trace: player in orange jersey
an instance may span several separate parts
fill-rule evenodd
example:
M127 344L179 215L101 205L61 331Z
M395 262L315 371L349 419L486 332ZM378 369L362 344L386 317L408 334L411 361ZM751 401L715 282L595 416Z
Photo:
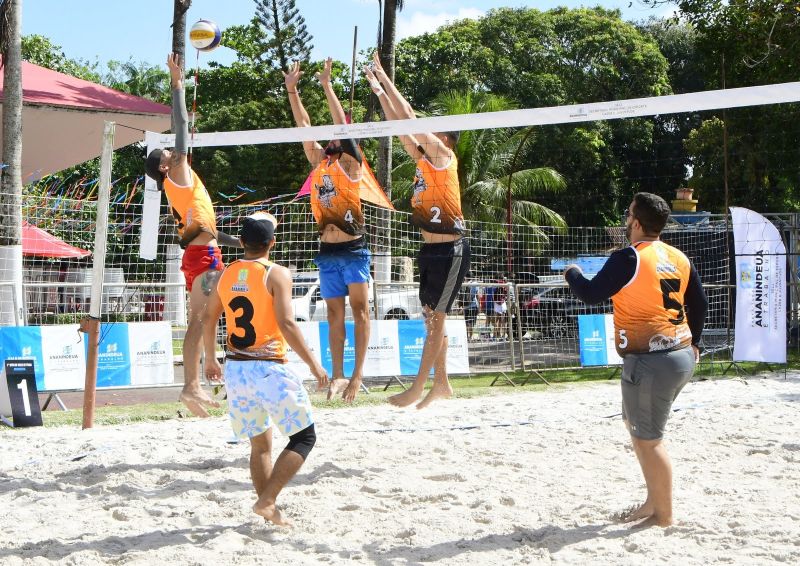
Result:
M418 255L420 278L420 295L427 331L421 361L415 381L409 389L390 398L389 402L402 408L420 400L432 367L434 370L434 383L427 395L417 405L418 409L426 408L434 399L450 397L452 392L446 369L447 338L445 330L445 320L460 289L470 263L470 248L461 207L460 190L457 172L458 165L454 151L458 138L458 132L440 132L399 136L404 148L417 162L413 195L411 201L413 211L411 222L419 228L424 242ZM388 120L417 118L413 109L403 97L382 68L376 52L372 65L365 70L367 78Z
M632 246L613 253L594 278L586 279L577 265L568 266L565 271L565 279L576 296L591 305L610 298L613 302L616 350L623 357L622 390L622 416L631 436L633 446L648 489L645 502L620 515L624 522L643 521L644 525L668 526L673 523L672 504L672 472L671 463L662 439L673 401L691 377L699 357L699 346L708 304L699 276L690 261L681 251L659 240L670 214L670 208L662 198L650 193L637 193L626 212L626 234Z
M312 211L320 232L320 249L315 261L320 273L320 293L326 302L333 373L329 397L343 390L343 397L348 403L354 399L361 385L370 331L369 308L369 284L371 255L365 240L365 227L359 191L363 176L363 155L354 139L330 140L325 148L315 141L303 141L305 154L313 167L311 198ZM298 127L310 127L310 119L302 103L297 86L302 73L298 62L294 62L288 72L284 72L286 89L294 118ZM348 295L355 328L355 360L353 372L349 382L344 375L345 311L345 299ZM344 114L330 86L330 58L320 78L334 118L344 123Z
M199 369L202 350L202 330L200 320L211 290L224 266L218 242L224 245L240 247L239 240L216 230L216 219L210 197L204 185L188 163L188 115L186 110L182 71L179 54L169 54L167 62L171 78L173 128L176 134L174 149L156 149L150 152L146 160L146 173L157 182L158 188L166 193L177 227L179 242L184 251L181 267L189 294L189 318L183 345L184 386L179 398L195 416L208 417L207 407L219 407L219 403L213 400L200 386Z
M292 279L289 270L269 261L269 253L275 242L274 233L277 221L271 214L259 212L244 219L241 226L240 238L245 250L245 258L233 262L224 270L210 296L203 322L207 358L206 375L209 380L218 380L222 375L222 368L214 355L217 320L225 312L227 324L225 378L231 424L237 437L250 439L251 448L250 463L251 477L258 499L253 508L254 512L279 525L288 525L276 506L277 496L303 464L315 443L316 437L311 405L301 377L286 365L287 344L308 365L320 388L328 387L328 376L306 345L300 329L294 321L291 303ZM272 425L289 438L289 442L272 467Z

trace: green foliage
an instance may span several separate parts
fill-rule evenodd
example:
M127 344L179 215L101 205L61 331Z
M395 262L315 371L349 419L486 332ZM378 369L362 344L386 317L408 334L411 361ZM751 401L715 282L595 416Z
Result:
M59 46L54 44L46 37L39 35L28 35L22 37L22 56L23 60L61 73L73 76L96 83L100 82L100 75L97 71L97 64L82 60L75 60L67 58Z
M287 69L291 60L308 61L313 47L311 43L313 38L308 32L304 20L295 5L295 0L255 0L256 6L256 18L265 31L266 38L261 44L264 55L281 69Z

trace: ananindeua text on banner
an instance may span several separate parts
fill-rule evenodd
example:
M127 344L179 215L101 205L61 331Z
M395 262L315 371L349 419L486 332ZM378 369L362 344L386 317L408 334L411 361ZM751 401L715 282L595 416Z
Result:
M735 338L733 356L733 361L749 361L785 363L787 346L786 287L786 249L778 230L771 222L756 212L741 207L731 207L735 248L736 274L736 301Z

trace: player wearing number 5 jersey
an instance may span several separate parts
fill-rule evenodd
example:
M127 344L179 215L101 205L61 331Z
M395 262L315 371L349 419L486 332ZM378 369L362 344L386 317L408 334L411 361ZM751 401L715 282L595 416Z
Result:
M369 285L371 256L364 237L365 228L360 195L362 184L376 182L366 168L361 151L354 139L330 140L325 148L315 141L304 141L303 146L308 160L315 168L312 174L311 201L312 211L320 232L320 249L315 261L320 273L320 294L326 302L333 374L328 398L341 391L345 401L350 402L354 399L361 385L370 329L369 310ZM302 103L298 89L298 82L302 74L296 61L284 75L289 101L297 127L310 127L310 119ZM348 295L355 328L355 357L353 371L349 381L344 374L345 314L345 299ZM345 124L345 114L331 86L330 80L332 61L329 57L322 72L317 75L325 93L334 123Z
M610 298L613 302L616 349L623 358L622 391L622 415L629 432L647 486L647 497L644 503L623 513L620 518L627 522L644 520L648 525L669 526L672 522L672 475L671 464L662 439L673 401L692 376L699 353L698 345L702 334L708 304L699 276L690 261L683 253L658 239L670 215L669 206L662 198L650 193L637 193L627 211L626 234L632 246L613 253L598 274L591 280L586 279L578 266L567 266L564 277L577 297L591 305Z
M273 216L262 212L243 219L240 238L245 250L245 258L231 263L224 271L210 297L203 323L206 344L215 344L215 327L223 311L227 323L225 379L231 425L237 437L250 439L251 447L250 464L251 476L258 499L252 510L278 525L287 524L276 507L276 498L282 489L301 467L314 445L316 438L310 400L299 375L286 366L287 343L308 366L320 387L327 387L328 376L308 348L293 316L291 304L292 279L288 270L269 261L269 252L274 244L274 232L277 222ZM272 426L277 427L290 441L272 467ZM206 348L206 374L209 379L220 379L223 370L216 358L215 347Z
M420 295L426 326L426 336L419 368L414 384L407 390L390 398L389 402L402 408L420 400L432 367L434 370L434 383L428 394L416 406L420 410L436 399L450 397L452 393L446 370L447 336L445 330L445 320L459 292L470 263L470 245L465 235L466 229L461 209L460 190L457 172L458 166L454 151L458 138L458 132L441 132L399 136L404 148L417 164L411 201L413 212L411 222L419 228L424 242L418 255L418 264L420 276ZM364 69L368 80L388 120L415 119L415 112L382 69L377 52L370 67Z

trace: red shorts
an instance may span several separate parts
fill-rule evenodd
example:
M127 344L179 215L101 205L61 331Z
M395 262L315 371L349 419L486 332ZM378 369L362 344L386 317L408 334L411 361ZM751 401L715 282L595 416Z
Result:
M218 247L205 245L188 245L184 252L181 266L181 270L184 274L188 291L191 292L193 283L196 277L208 271L220 271L224 269L221 251Z

